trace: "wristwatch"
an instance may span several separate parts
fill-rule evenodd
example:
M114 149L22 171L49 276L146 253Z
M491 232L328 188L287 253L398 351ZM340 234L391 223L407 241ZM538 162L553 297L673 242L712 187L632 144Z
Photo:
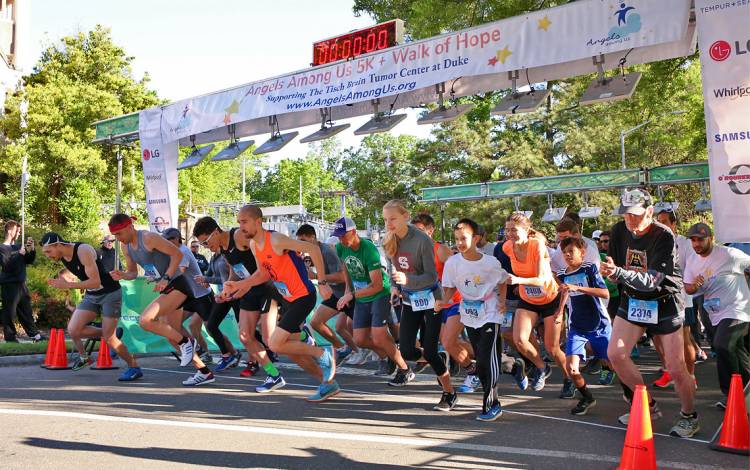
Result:
M318 285L326 285L329 283L324 279L322 280L318 280Z
M172 280L172 279L169 275L165 274L161 277L161 280L164 280L168 282Z

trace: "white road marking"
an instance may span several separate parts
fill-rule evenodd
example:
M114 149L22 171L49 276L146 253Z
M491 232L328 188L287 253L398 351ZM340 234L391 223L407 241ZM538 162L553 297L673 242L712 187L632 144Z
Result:
M586 454L577 452L557 451L534 448L523 448L460 443L443 440L397 436L386 436L369 434L341 433L297 429L250 426L161 419L128 417L86 413L42 410L10 409L0 407L0 414L22 416L55 417L107 422L126 423L145 425L237 432L304 438L370 443L374 442L399 446L407 445L421 448L425 450L454 449L506 454L614 463L619 463L618 457L596 454ZM682 462L660 461L656 464L662 468L702 470L719 470L723 467L704 465L695 465Z

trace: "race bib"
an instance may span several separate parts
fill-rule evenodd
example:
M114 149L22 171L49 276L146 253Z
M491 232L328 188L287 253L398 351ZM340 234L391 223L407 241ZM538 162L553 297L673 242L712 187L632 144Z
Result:
M412 311L422 311L427 310L434 309L435 303L435 299L432 290L428 289L420 291L414 292L409 293Z
M150 282L160 278L161 276L155 265L151 264L146 264L142 266L144 270L144 275L147 279Z
M719 298L708 298L710 299L705 299L703 304L705 309L710 313L716 314L720 312L721 308L721 303Z
M368 282L364 281L352 281L353 286L356 292L357 291L361 290L365 288L370 284Z
M654 300L650 301L633 299L629 299L627 320L635 322L650 324L658 324L658 302Z
M544 297L544 292L542 287L540 286L530 286L524 285L523 287L527 297L532 298L539 298Z
M589 287L588 285L587 276L582 273L581 273L565 277L565 283L568 284L575 285L581 287ZM581 292L574 292L570 291L570 296L578 296L585 294Z
M512 328L513 322L513 316L514 312L510 311L509 312L505 312L502 316L501 321L501 327L506 328Z
M238 263L231 266L235 274L240 280L244 280L250 277L250 274L247 269L242 263Z
M291 293L288 287L284 282L280 281L274 281L273 283L276 288L281 296L287 298L287 297L291 297Z
M485 308L485 302L481 300L467 300L465 299L461 301L460 308L460 315L468 317L472 319L478 319L484 316Z

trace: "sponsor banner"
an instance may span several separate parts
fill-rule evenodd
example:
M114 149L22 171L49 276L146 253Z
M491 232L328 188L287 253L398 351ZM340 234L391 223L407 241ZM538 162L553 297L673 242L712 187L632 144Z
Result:
M352 104L427 88L462 77L466 80L482 75L554 65L586 59L599 55L675 42L685 39L688 31L690 0L591 0L577 2L411 43L341 62L249 84L229 90L177 102L163 109L162 131L165 141L171 141L219 128L235 123L268 116Z
M160 108L152 108L140 112L139 121L139 129L141 148L141 157L143 168L147 209L150 229L159 233L163 232L167 228L176 226L178 219L178 204L177 193L178 181L177 176L178 144L174 142L166 143L162 141L160 124L161 114Z
M705 106L711 195L716 237L723 242L750 242L750 160L750 81L750 0L695 0Z

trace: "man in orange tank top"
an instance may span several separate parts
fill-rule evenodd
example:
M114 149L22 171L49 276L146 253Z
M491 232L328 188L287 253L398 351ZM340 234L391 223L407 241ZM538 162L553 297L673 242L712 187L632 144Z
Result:
M269 347L276 353L286 355L311 375L321 381L318 391L305 399L312 402L321 402L339 393L340 389L335 380L335 356L331 347L318 347L300 341L299 332L308 315L315 307L317 300L315 288L308 276L307 268L298 252L309 253L317 272L326 272L320 249L317 245L293 239L279 233L265 230L262 226L263 216L261 209L254 205L246 205L241 208L238 218L240 229L250 241L250 247L256 259L258 268L250 277L239 281L227 281L224 285L224 291L236 298L240 298L254 286L272 281L283 301L283 317L269 339ZM322 298L327 300L333 293L325 280L319 280L318 289Z

